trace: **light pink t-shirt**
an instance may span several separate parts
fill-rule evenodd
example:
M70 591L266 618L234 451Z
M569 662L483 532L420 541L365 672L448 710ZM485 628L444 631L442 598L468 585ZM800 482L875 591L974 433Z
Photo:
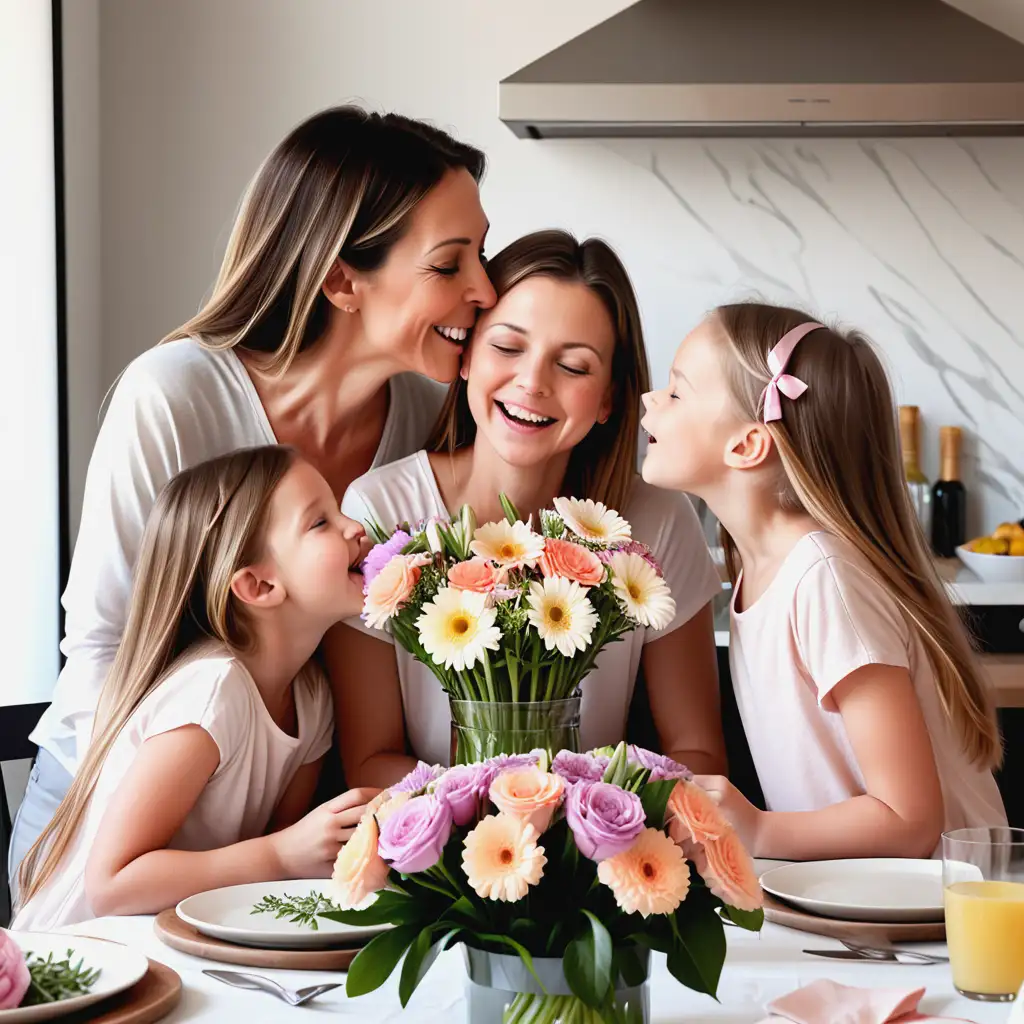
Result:
M816 531L800 539L765 592L747 610L736 612L734 593L731 617L730 664L737 704L769 811L811 811L866 793L864 779L830 691L858 668L874 664L908 669L930 734L945 805L945 829L1006 824L1005 810L992 773L970 764L941 706L935 676L923 644L910 630L898 606L854 547L830 534Z
M215 849L263 835L281 797L301 765L320 759L330 747L333 733L333 707L330 687L323 673L310 662L293 682L298 735L286 734L273 720L250 673L238 659L220 645L201 645L183 658L143 700L111 746L80 826L58 869L43 888L16 915L13 928L45 932L94 917L85 889L84 875L89 852L104 815L145 740L193 723L207 731L219 748L220 762L168 847L172 849L199 851Z

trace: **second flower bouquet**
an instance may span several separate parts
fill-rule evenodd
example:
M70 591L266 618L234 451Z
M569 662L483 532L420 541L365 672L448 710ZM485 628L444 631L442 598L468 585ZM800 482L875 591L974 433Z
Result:
M541 511L539 534L502 495L506 520L478 525L468 505L454 520L430 519L413 527L403 523L390 534L378 524L368 524L376 544L364 562L364 620L370 627L389 630L397 642L431 670L450 699L460 763L544 746L550 754L562 748L578 749L578 690L603 648L638 627L665 628L675 615L675 603L650 550L632 538L630 523L597 501L556 498L553 509Z

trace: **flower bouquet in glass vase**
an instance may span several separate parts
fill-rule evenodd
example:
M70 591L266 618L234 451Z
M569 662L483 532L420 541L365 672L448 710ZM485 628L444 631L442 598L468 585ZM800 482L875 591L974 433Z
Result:
M761 891L752 861L707 794L694 783L688 771L666 757L623 744L584 754L561 750L549 765L546 751L503 756L446 770L421 764L400 783L375 799L336 861L330 895L338 908L321 916L355 925L393 924L359 951L348 971L347 994L355 997L379 987L402 961L398 990L403 1008L436 957L457 942L465 946L469 1024L645 1024L649 1015L647 982L651 949L666 953L668 970L682 985L714 996L726 951L722 917L753 932L762 926Z
M632 539L630 523L597 501L556 498L553 509L541 511L539 534L502 495L505 520L478 525L468 505L452 520L431 519L412 527L404 523L390 534L375 523L367 524L376 543L364 562L364 620L371 628L388 628L397 643L430 668L450 700L454 763L471 763L502 753L518 753L540 748L549 752L579 749L580 686L604 647L640 626L662 629L675 615L675 603L650 550Z

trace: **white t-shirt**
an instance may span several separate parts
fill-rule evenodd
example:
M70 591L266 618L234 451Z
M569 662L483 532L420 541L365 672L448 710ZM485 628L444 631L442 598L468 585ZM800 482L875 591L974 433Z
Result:
M676 604L676 616L662 631L638 628L605 648L583 683L580 733L582 750L622 741L644 644L670 633L685 623L721 590L721 582L709 552L696 514L686 495L654 488L637 477L627 507L619 511L631 524L633 537L649 547L662 568ZM367 473L352 483L342 502L343 513L362 522L372 519L390 531L403 521L415 522L429 516L448 515L425 451ZM450 757L450 715L447 697L431 670L398 645L396 649L407 733L414 755L427 762L448 765ZM679 684L685 687L686 667L680 665ZM372 630L373 635L393 643L389 634ZM347 624L368 631L359 619Z
M293 683L298 736L287 735L273 720L251 676L242 663L220 645L208 644L187 655L144 699L112 745L79 828L59 868L44 888L19 911L12 926L19 929L47 931L94 917L86 895L84 877L88 855L103 816L145 740L192 723L207 731L219 748L220 764L167 848L196 851L217 849L264 834L275 808L300 766L320 759L331 747L333 728L332 692L323 673L310 662Z
M133 573L147 517L161 489L178 471L240 448L277 443L255 387L234 351L210 351L189 338L152 347L129 365L118 383L99 432L89 465L78 537L63 602L66 613L65 636L60 646L67 659L59 677L51 704L29 737L73 774L88 744L99 694L125 628ZM440 409L446 389L412 373L390 380L387 418L373 465L380 466L417 450L424 443Z
M908 669L931 739L945 804L945 829L1006 824L1005 810L992 773L969 763L941 706L935 676L925 648L865 559L850 544L826 532L813 532L799 540L760 599L740 613L732 609L730 647L732 681L741 718L769 811L811 811L866 793L864 780L830 691L855 670L872 663Z

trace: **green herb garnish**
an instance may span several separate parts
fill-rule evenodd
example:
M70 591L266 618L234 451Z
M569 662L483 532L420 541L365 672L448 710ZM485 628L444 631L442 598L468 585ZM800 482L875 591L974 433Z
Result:
M75 952L69 948L64 959L56 961L52 952L48 954L45 960L31 952L26 952L26 961L31 979L30 985L20 1005L29 1006L55 1002L87 994L101 973L100 969L92 970L84 967L82 958L72 965L71 958Z
M273 913L276 919L285 918L294 923L309 927L314 931L318 930L317 915L327 911L335 911L339 909L329 898L318 892L311 892L307 896L292 897L285 894L282 898L266 895L259 904L255 904L250 914Z

